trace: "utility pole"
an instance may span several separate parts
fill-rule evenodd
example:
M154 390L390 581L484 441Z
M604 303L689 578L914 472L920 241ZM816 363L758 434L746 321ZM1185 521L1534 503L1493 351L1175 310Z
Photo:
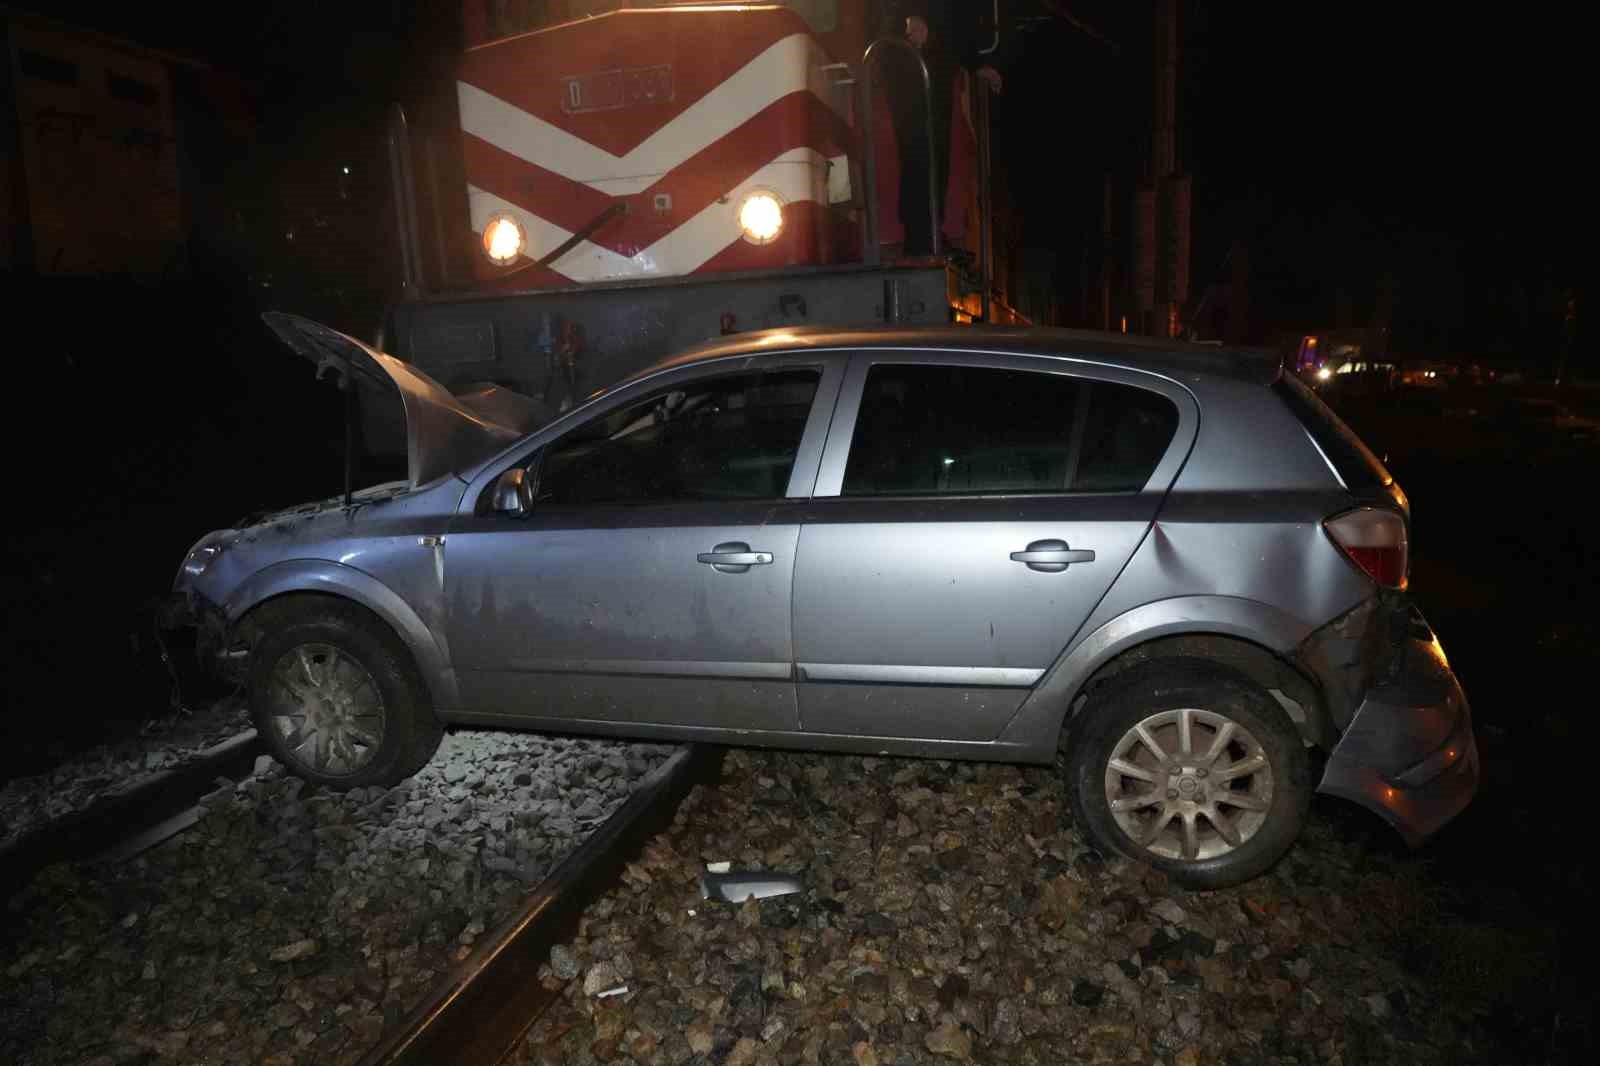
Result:
M1387 357L1393 316L1395 281L1392 271L1386 269L1378 276L1373 311L1366 349L1369 354L1379 359Z
M1553 386L1559 389L1563 384L1563 380L1566 376L1569 360L1577 337L1578 295L1575 289L1569 289L1566 294L1562 327L1561 340Z
M1231 268L1230 292L1231 300L1228 318L1228 332L1224 339L1233 344L1244 344L1249 340L1250 328L1250 298L1249 293L1250 275L1248 246L1235 239L1230 250Z
M1108 332L1112 330L1112 277L1115 266L1116 240L1115 221L1113 216L1114 202L1114 185L1112 176L1109 172L1103 175L1103 199L1101 219L1101 259L1099 275L1100 328Z
M1189 272L1191 179L1179 167L1177 94L1180 46L1177 0L1156 0L1154 14L1153 66L1154 70L1152 127L1148 176L1135 195L1135 254L1137 306L1143 318L1143 332L1159 336L1175 336L1179 334L1181 309L1188 296Z

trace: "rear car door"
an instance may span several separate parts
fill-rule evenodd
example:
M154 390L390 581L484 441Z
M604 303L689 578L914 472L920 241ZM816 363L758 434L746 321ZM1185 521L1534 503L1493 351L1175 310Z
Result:
M790 596L801 498L809 494L844 362L842 355L705 366L656 377L517 459L537 485L532 512L523 518L484 512L459 516L444 545L449 645L465 709L477 716L783 731L795 729ZM481 499L499 470L489 470L469 490Z
M794 631L801 729L810 733L965 741L993 740L1100 600L1144 537L1195 436L1199 414L1189 392L1160 376L1062 359L983 353L877 350L853 355L799 541L794 597Z

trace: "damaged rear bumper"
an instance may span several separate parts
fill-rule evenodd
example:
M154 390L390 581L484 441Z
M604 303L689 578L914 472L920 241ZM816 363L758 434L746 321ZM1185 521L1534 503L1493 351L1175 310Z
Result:
M1479 759L1468 702L1435 634L1413 607L1408 613L1402 638L1393 658L1364 693L1331 754L1317 791L1350 800L1370 809L1394 827L1411 846L1417 846L1465 808L1476 793L1480 778Z

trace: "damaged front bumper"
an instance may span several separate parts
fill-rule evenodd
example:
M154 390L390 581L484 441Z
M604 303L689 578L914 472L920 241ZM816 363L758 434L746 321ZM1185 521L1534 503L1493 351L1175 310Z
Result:
M162 600L158 608L158 623L163 630L193 629L194 633L195 656L203 670L231 684L243 683L247 670L248 652L240 648L223 610L197 594L189 591L176 591Z
M1396 642L1384 641L1388 653L1354 704L1354 711L1329 757L1318 791L1353 801L1379 814L1414 848L1462 811L1476 794L1480 778L1479 759L1468 702L1439 641L1419 612L1407 604L1403 614L1396 615Z

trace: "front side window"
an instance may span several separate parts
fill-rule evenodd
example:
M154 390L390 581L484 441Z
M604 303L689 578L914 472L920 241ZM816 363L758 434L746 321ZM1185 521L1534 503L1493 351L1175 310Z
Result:
M998 368L880 364L868 372L842 487L843 496L964 495L1139 491L1168 448L1178 426L1178 410L1168 398L1147 389L1056 374Z
M543 449L536 466L538 500L549 505L783 498L821 374L813 368L712 378L672 387L595 419Z

